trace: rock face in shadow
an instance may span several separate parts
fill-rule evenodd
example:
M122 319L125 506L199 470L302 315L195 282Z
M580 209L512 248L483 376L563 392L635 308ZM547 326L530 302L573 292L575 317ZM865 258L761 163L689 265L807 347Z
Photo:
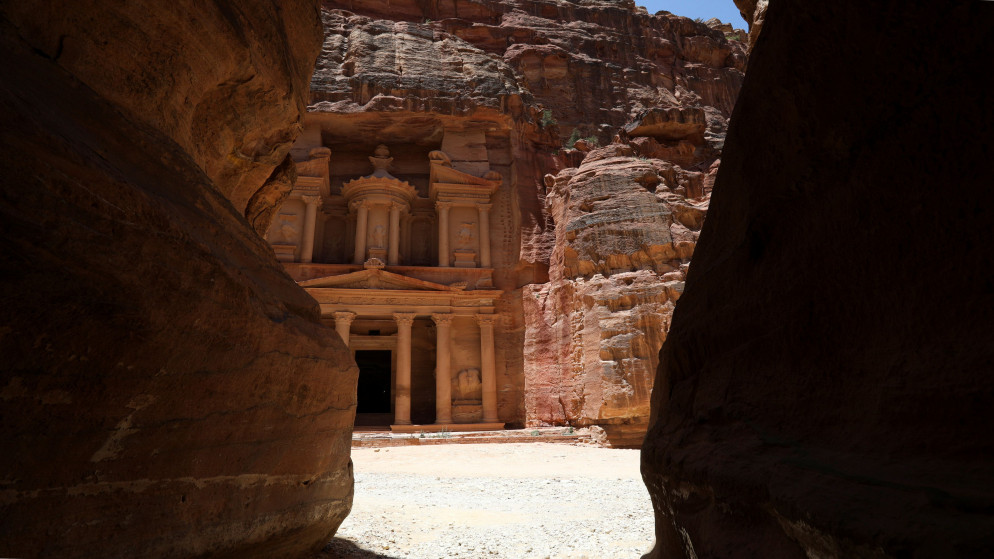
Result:
M4 7L4 14L19 36L42 56L49 58L134 120L160 130L188 153L240 213L245 211L248 201L283 160L300 131L300 123L313 66L315 44L322 32L314 2L273 3L217 2L205 7L191 0L159 6L144 2L125 2L110 11L99 2L58 0L49 2L14 2Z
M668 338L661 352L650 428L642 454L643 472L656 511L657 545L651 557L979 557L994 554L994 457L989 426L994 422L994 289L991 282L994 224L990 143L976 134L994 127L986 76L975 71L989 58L988 30L994 25L994 8L983 1L914 6L901 2L808 2L780 0L770 6L731 125L709 213Z
M4 555L31 557L298 556L327 542L351 507L352 481L349 448L356 379L349 353L334 332L318 323L316 305L285 273L243 215L247 199L264 185L282 182L273 172L294 137L321 37L317 5L301 2L128 3L112 7L90 2L4 4L0 16L3 55L0 59L0 161L4 178L0 200L0 424L5 442L0 464L0 530Z

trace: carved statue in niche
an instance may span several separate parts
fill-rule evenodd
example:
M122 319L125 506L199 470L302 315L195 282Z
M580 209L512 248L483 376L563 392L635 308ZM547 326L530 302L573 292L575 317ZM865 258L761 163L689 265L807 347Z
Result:
M279 224L277 230L278 236L280 240L278 242L289 244L295 243L298 238L299 230L295 225L295 223L298 219L296 215L290 214L281 214Z
M386 248L386 228L382 225L376 225L373 230L372 235L372 241L371 248L377 248L382 249Z
M480 400L482 397L482 386L480 369L476 368L468 368L460 371L457 375L456 391L455 389L455 400Z
M461 248L466 248L470 247L473 241L474 237L473 229L476 224L469 222L462 222L457 230L456 235L457 245Z
M380 177L389 176L388 171L392 165L393 159L390 155L389 149L386 145L380 144L374 149L374 155L368 158L374 169L373 176Z

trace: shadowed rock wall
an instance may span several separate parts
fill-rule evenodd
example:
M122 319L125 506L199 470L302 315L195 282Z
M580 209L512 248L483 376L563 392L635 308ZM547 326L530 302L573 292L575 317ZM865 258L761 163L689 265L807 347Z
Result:
M353 494L349 443L354 410L355 372L348 352L333 331L318 324L316 304L284 274L269 248L244 219L245 199L264 185L295 136L321 34L317 4L302 1L273 3L130 2L113 7L91 2L5 4L0 12L0 162L4 177L0 191L0 422L4 444L0 464L0 555L27 557L293 556L324 545L348 512Z
M985 66L990 58L989 30L994 26L994 6L987 2L927 4L777 0L769 8L732 121L710 211L660 361L652 403L653 417L642 455L643 473L655 506L658 542L652 557L976 557L994 554L994 450L989 426L994 422L994 286L992 282L994 223L990 131L994 125Z

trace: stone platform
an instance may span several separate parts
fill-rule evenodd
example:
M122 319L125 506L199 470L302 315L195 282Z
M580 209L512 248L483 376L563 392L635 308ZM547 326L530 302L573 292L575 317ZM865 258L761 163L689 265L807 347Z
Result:
M448 424L438 424L390 425L390 430L394 432L401 433L438 432L444 431L451 432L499 431L504 428L504 422L493 422L489 423L470 423Z
M565 427L551 427L485 431L448 431L399 433L389 431L384 427L357 427L353 433L352 448L371 448L420 445L471 444L528 443L549 443L586 444L598 446L610 446L605 439L584 428L578 429L571 432Z

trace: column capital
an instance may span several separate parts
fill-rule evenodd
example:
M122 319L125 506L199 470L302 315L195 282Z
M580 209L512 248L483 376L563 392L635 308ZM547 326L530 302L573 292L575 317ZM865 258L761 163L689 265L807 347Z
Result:
M368 200L363 199L361 200L356 200L352 201L349 205L352 210L367 209L370 205Z
M499 319L499 315L495 314L476 314L475 317L479 325L494 325Z
M321 202L321 197L317 195L306 195L301 197L302 201L306 204L310 206L311 205L319 205Z
M492 203L480 203L476 204L478 210L482 212L488 212L492 209L493 205Z
M416 318L416 313L399 313L393 313L393 317L399 326L400 325L411 326Z
M446 211L453 207L454 203L445 201L436 201L435 206L437 210L442 211Z
M431 316L432 320L439 326L450 326L453 316L451 313L432 313Z
M356 313L348 311L337 311L333 313L333 315L336 322L342 321L350 323L355 319Z
M408 206L406 203L394 201L389 204L390 210L395 211L404 211Z

